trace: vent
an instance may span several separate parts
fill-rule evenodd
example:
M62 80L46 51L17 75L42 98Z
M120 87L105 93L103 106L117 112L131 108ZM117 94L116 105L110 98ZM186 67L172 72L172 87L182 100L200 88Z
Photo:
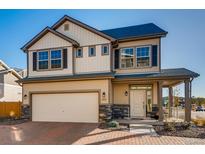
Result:
M68 31L69 29L69 24L64 24L64 31Z

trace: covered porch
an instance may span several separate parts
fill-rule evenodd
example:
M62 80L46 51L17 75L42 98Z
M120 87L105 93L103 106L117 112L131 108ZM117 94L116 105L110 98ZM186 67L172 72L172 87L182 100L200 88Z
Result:
M144 108L145 117L141 119L147 119L153 111L157 109L157 118L159 122L172 117L172 109L174 105L173 88L174 87L180 84L184 84L185 108L184 121L191 122L191 96L192 83L193 79L200 75L184 68L179 68L177 69L162 69L160 73L133 74L129 75L116 75L113 81L113 104L116 105L126 105L129 109L129 113L127 119L131 120L135 119L133 112L137 113L136 115L140 113L139 109L140 105L136 103L143 100L143 91L146 92L144 101L147 103L143 103L141 111L142 115L144 114L142 112ZM168 101L168 112L165 113L163 103L162 88L168 88L169 92ZM134 90L139 90L142 92L133 93ZM123 89L123 83L126 88ZM151 90L152 94L147 92ZM133 105L133 101L137 105ZM122 95L127 96L127 98L122 96ZM116 87L120 87L117 90Z

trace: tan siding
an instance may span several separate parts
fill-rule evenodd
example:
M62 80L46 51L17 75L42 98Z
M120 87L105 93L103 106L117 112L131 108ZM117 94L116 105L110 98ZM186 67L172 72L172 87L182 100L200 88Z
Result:
M101 45L97 45L96 48L96 56L93 57L89 57L88 48L89 47L83 47L83 57L79 58L75 58L75 68L76 73L80 73L97 72L109 72L110 70L110 54L108 55L103 55L102 57L101 50Z
M18 78L11 73L8 73L4 75L4 83L7 84L20 86L19 85L16 81L19 80Z
M34 51L29 51L29 77L43 76L47 76L62 75L72 75L73 71L72 73L73 70L72 69L73 62L72 64L72 49L73 51L72 47L68 47L67 50L68 48L67 52L68 50L68 62L67 60L68 64L68 68L66 69L59 70L41 71L33 71L33 60L32 55Z
M80 43L80 46L84 46L91 45L100 44L109 43L110 41L94 33L79 26L68 21L65 22L65 23L60 26L57 30L59 32L73 39L79 43ZM69 24L69 29L68 31L64 31L64 24Z
M158 92L157 83L156 81L153 85L153 104L158 104Z
M50 32L49 32L38 41L27 50L38 50L40 49L55 48L67 46L71 46L73 45L69 42L55 35Z
M113 90L114 88L113 94L114 92L113 96L114 94L114 104L129 104L129 95L127 96L125 96L125 91L128 91L129 93L129 85L127 84L113 84Z
M139 73L154 72L159 72L159 67L149 67L145 68L139 68L133 69L135 68L131 69L121 69L115 70L118 72L115 72L121 74L125 74L129 73L127 74L132 73Z
M27 95L28 97L23 99L23 103L26 104L30 103L29 102L29 92L33 92L44 91L48 92L49 91L74 91L79 90L77 91L88 90L100 90L101 92L101 97L102 97L102 93L105 92L105 98L101 98L100 99L103 104L109 103L108 88L109 90L108 80L90 80L88 81L79 81L61 82L56 82L42 83L38 83L24 84L23 87L23 95Z
M121 83L115 83L117 84L113 84L113 88L114 102L113 100L114 104L129 104L129 84L128 83L124 83L120 84ZM153 85L153 104L157 104L158 95L156 94L158 93L157 88L157 82L154 82ZM128 92L128 96L125 96L125 91L127 91Z
M150 45L158 45L158 66L156 67L151 67L137 68L121 69L116 69L116 73L122 74L125 73L125 74L128 73L135 73L152 72L159 72L160 68L160 60L159 55L160 57L159 49L160 39L156 38L158 39L151 39L141 40L126 42L119 43L119 44L118 48L131 47L143 46Z
M17 85L5 84L0 84L0 102L2 101L9 102L13 102L22 101L22 87ZM3 96L2 94L3 92Z

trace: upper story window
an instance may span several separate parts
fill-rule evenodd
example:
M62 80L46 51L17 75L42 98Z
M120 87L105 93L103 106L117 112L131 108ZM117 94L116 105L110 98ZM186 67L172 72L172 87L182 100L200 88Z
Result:
M96 55L96 53L95 46L91 46L90 48L89 46L89 57L97 56Z
M78 58L83 57L83 52L82 48L77 48L76 53L76 57Z
M103 45L102 46L102 50L101 48L102 52L102 55L108 55L109 53L109 45L107 44Z
M50 56L51 55L50 59L51 61L51 66L52 70L54 68L61 68L62 66L62 54L61 50L51 50Z
M39 52L38 53L38 69L48 69L48 51L41 51Z
M121 68L129 68L133 67L134 55L134 49L132 48L122 48L120 53L121 57L120 56L121 60Z
M150 47L146 46L148 47L137 47L136 50L136 63L137 67L141 67L150 66Z

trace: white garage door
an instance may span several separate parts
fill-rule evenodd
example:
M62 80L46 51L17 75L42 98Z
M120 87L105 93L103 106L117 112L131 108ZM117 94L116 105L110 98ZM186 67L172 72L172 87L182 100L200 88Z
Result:
M88 122L93 123L98 122L98 93L62 93L58 94L33 94L32 97L32 121L43 121L62 122Z

